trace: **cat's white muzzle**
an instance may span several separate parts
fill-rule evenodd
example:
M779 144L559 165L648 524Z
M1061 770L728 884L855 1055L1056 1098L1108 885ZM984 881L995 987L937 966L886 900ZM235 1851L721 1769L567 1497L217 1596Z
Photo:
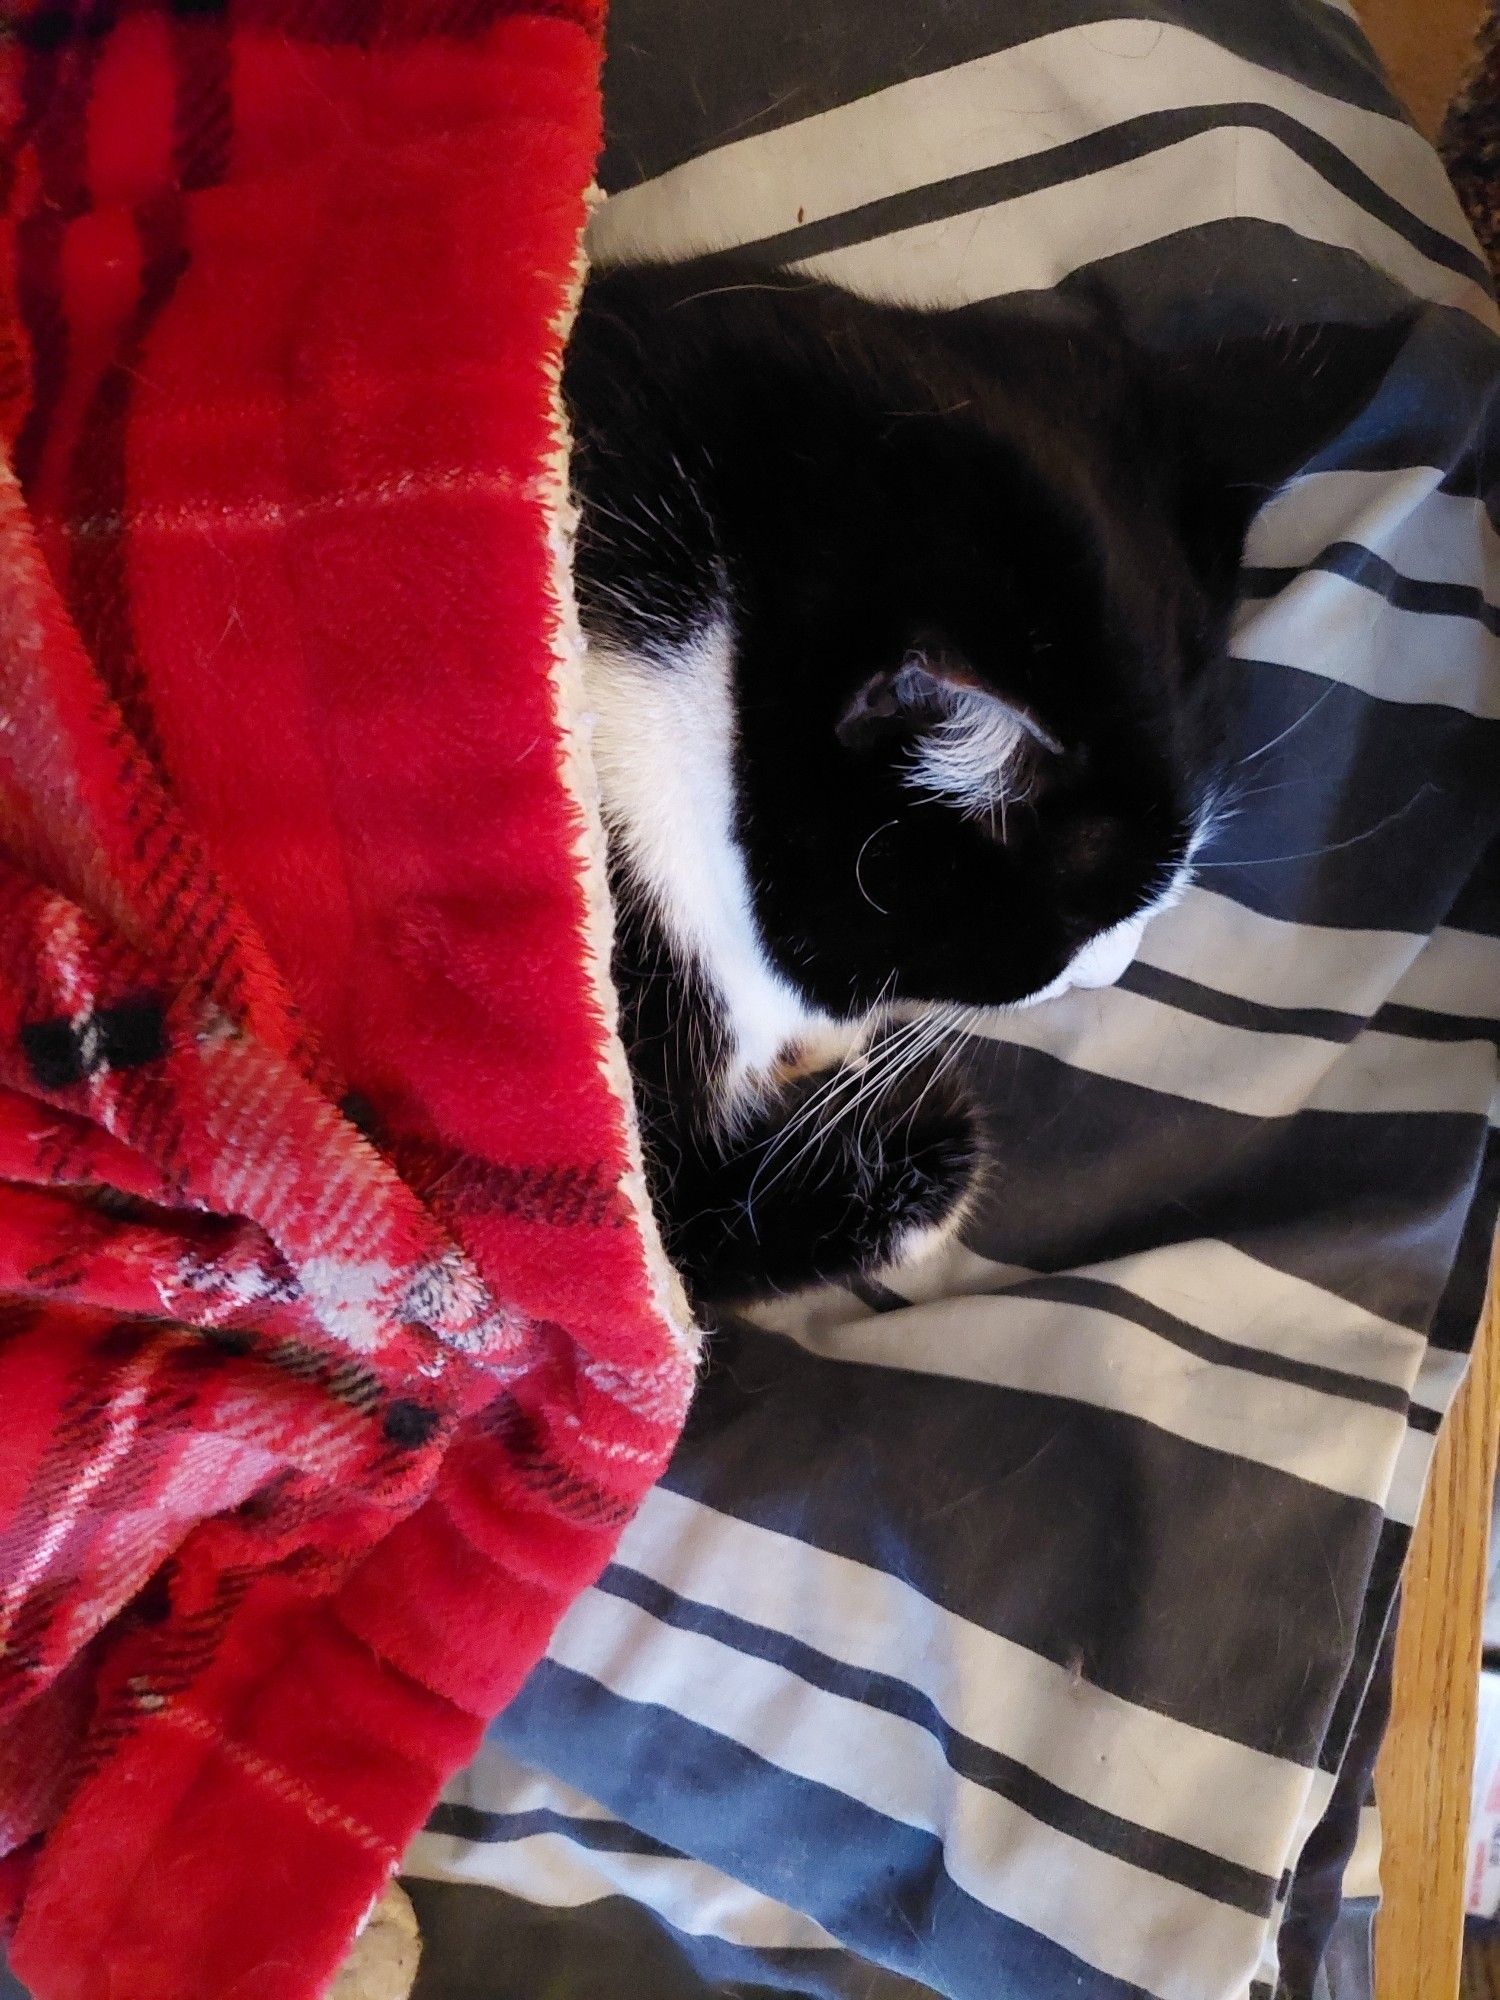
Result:
M1064 987L1102 988L1115 984L1136 955L1147 919L1141 916L1119 924L1097 936L1076 955L1061 977Z
M1082 949L1055 980L1019 1004L1027 1008L1057 997L1075 988L1098 989L1115 984L1136 955L1149 915L1144 913L1099 934Z

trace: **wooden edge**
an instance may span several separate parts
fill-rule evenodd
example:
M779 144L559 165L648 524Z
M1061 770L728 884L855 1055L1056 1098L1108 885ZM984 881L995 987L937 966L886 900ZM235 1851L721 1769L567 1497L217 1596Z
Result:
M1497 1297L1497 1267L1492 1264L1489 1292L1468 1376L1440 1433L1428 1487L1408 1560L1396 1644L1392 1717L1375 1776L1382 1827L1382 1905L1375 1933L1375 2000L1453 2000L1459 1991L1469 1814L1482 1626L1487 1586L1489 1533L1500 1428L1500 1301Z
M1486 10L1483 0L1355 0L1360 21L1418 126L1430 137L1436 135L1446 109L1472 59L1478 30Z

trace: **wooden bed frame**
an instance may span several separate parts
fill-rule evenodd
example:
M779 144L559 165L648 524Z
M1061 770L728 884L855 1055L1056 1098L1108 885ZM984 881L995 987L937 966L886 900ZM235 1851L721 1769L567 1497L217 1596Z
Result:
M1455 2000L1460 1987L1468 1818L1482 1621L1488 1571L1488 1542L1500 1425L1500 1298L1496 1263L1470 1373L1440 1436L1428 1489L1408 1564L1398 1632L1392 1719L1377 1772L1377 1795L1382 1821L1382 1909L1376 1925L1375 2000Z
M1382 1908L1376 1927L1375 2000L1454 2000L1460 1989L1468 1808L1474 1741L1480 1635L1488 1568L1488 1542L1500 1417L1500 1306L1496 1265L1477 1341L1473 1369L1439 1440L1431 1482L1409 1561L1398 1639L1393 1714L1376 1779L1383 1831ZM1468 62L1486 0L1354 0L1359 18L1418 125L1433 138Z

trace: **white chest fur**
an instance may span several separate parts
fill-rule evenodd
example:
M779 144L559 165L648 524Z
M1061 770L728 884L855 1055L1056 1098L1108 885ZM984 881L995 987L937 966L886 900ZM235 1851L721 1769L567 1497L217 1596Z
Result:
M773 1067L786 1047L838 1035L840 1025L810 1007L771 963L755 917L745 857L736 837L732 640L725 626L715 624L667 661L648 660L629 650L590 643L584 673L594 722L593 748L606 820L678 953L692 960L724 1009L732 1051L725 1087L727 1109Z

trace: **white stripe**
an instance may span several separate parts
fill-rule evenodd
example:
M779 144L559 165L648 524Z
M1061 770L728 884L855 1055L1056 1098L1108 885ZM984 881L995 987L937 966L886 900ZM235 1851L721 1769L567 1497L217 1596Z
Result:
M1144 962L1217 990L1269 1006L1338 1010L1368 1017L1390 994L1420 951L1431 948L1420 936L1404 932L1334 928L1290 922L1260 913L1196 884L1187 890L1179 905L1154 917L1144 932L1138 956Z
M1378 1900L1381 1894L1380 1865L1382 1854L1382 1831L1379 1813L1376 1805L1364 1805L1360 1812L1355 1844L1346 1863L1341 1892L1344 1900Z
M1122 988L1069 992L1035 1008L980 1018L977 1032L985 1039L1040 1051L1072 1067L1156 1091L1259 1117L1286 1116L1305 1108L1374 1113L1421 1112L1483 1115L1494 1093L1496 1062L1492 1046L1482 1040L1435 1044L1366 1029L1347 1047L1307 1036L1266 1033L1211 1021Z
M837 1327L867 1316L871 1309L853 1294L835 1286L818 1286L798 1294L757 1302L747 1314L756 1324L774 1332L793 1333Z
M1370 1018L1386 1001L1490 1022L1500 1011L1500 940L1442 926L1425 939L1411 933L1337 928L1290 922L1253 910L1196 884L1186 891L1179 905L1152 918L1136 956L1145 963L1194 981L1212 991L1274 1007L1320 1009Z
M1247 601L1238 608L1232 627L1232 655L1240 659L1285 665L1350 687L1392 703L1448 706L1485 719L1500 716L1500 640L1476 619L1433 611L1404 610L1348 578L1321 571L1306 571L1267 601Z
M1500 1016L1500 939L1446 928L1436 931L1392 990L1390 999L1405 1005L1489 1021Z
M1210 1239L1198 1239L1152 1249L1090 1267L1084 1274L1112 1281L1140 1298L1208 1332L1262 1352L1339 1371L1411 1393L1423 1379L1429 1351L1422 1335L1289 1273L1262 1262L1230 1244Z
M1252 1979L1236 2000L1250 2000L1256 1986L1268 1987L1275 1995L1280 1993L1279 1933L1286 1914L1286 1898L1284 1894L1278 1897L1267 1932L1260 1962ZM1326 1800L1326 1793L1322 1802L1310 1800L1292 1842L1289 1858L1294 1869L1298 1865L1308 1840L1320 1821Z
M1352 541L1374 551L1404 575L1419 581L1471 586L1496 578L1500 565L1500 540L1480 499L1438 490L1445 475L1439 468L1424 465L1397 470L1339 470L1300 475L1273 497L1255 518L1247 540L1246 560L1251 566L1302 567L1336 541Z
M1435 1437L1414 1429L1408 1429L1399 1449L1384 1510L1390 1520L1409 1527L1414 1526L1419 1512L1436 1443Z
M607 1820L613 1817L604 1806L551 1773L534 1770L518 1760L500 1744L487 1737L468 1766L453 1776L444 1787L443 1801L488 1814L514 1814L549 1811L571 1818Z
M1425 1042L1366 1029L1306 1094L1306 1109L1396 1114L1415 1113L1447 1113L1483 1118L1496 1086L1497 1054L1493 1043L1481 1038L1455 1043Z
M1300 1858L1307 1841L1321 1822L1332 1788L1331 1779L1320 1795L1310 1795L1305 1803L1293 1836L1289 1858L1294 1868ZM1284 1911L1284 1898L1278 1898L1278 1909Z
M1446 1414L1467 1373L1470 1357L1467 1351L1453 1351L1434 1346L1427 1349L1411 1392L1413 1402L1431 1411Z
M799 1344L829 1358L965 1380L1114 1410L1169 1433L1376 1505L1384 1505L1406 1429L1400 1414L1198 1357L1155 1333L1102 1309L1001 1293L992 1297L939 1301L882 1314L835 1333L807 1336Z
M802 1778L841 1793L898 1822L941 1835L946 1873L966 1893L1115 1977L1143 1985L1160 2000L1220 2000L1238 1987L1259 1951L1262 1922L1043 1826L997 1795L953 1773L931 1735L917 1725L843 1697L812 1691L783 1668L702 1635L667 1627L627 1601L593 1591L570 1611L554 1636L550 1657L632 1702L662 1705Z
M892 1274L889 1283L902 1299L914 1304L955 1297L1000 1292L1036 1274L1020 1266L992 1261L967 1248L958 1237L950 1237L929 1248L926 1253Z
M433 1834L419 1834L406 1854L402 1872L418 1879L483 1883L545 1908L575 1908L613 1896L622 1896L655 1912L676 1931L689 1936L711 1936L750 1949L833 1949L837 1943L818 1924L696 1860L594 1850L579 1846L560 1833L540 1833L515 1841L481 1844Z
M1495 303L1478 282L1431 261L1401 236L1337 191L1271 134L1223 126L1079 180L1025 194L981 211L923 224L795 263L794 267L862 294L940 308L955 307L1023 290L1049 289L1087 265L1204 225L1254 219L1277 225L1306 240L1353 252L1416 296L1466 311L1489 328L1496 323Z
M1108 1694L1052 1662L941 1607L896 1576L716 1511L662 1487L654 1490L622 1540L617 1558L685 1598L718 1608L807 1645L851 1667L899 1679L927 1694L950 1727L1022 1764L1068 1792L1128 1820L1221 1856L1275 1879L1284 1860L1286 1831L1302 1810L1310 1779L1307 1770Z
M1254 1350L1341 1371L1356 1378L1418 1394L1429 1351L1423 1335L1260 1260L1223 1241L1198 1238L1075 1269L1069 1274L1100 1279L1201 1329ZM901 1297L913 1304L963 1297L987 1297L1008 1292L1035 1274L954 1244L943 1248L895 1279ZM795 1336L818 1326L810 1314L795 1322L789 1313L774 1321L775 1329ZM829 1330L841 1323L830 1313L820 1324ZM842 1324L871 1316L861 1307ZM756 1323L767 1323L758 1309Z
M93 1442L89 1457L80 1463L65 1492L51 1503L39 1535L28 1551L22 1546L20 1560L0 1585L0 1645L5 1643L17 1617L94 1496L136 1444L144 1412L151 1406L153 1379L163 1370L165 1356L155 1346L147 1348L124 1367L111 1388L103 1415L104 1437Z
M1247 101L1275 106L1322 135L1415 214L1469 248L1469 228L1428 144L1401 121L1336 100L1175 24L1126 19L1074 26L927 76L912 78L808 119L720 147L612 200L594 218L590 250L605 261L642 253L678 258L706 248L751 242L848 212L863 204L1034 155L1143 115ZM1253 135L1229 135L1232 147ZM1165 228L1184 226L1168 213Z
M1280 1967L1278 1945L1279 1925L1284 1912L1284 1905L1279 1905L1275 1914L1275 1920L1267 1929L1261 1953L1255 1969L1250 1978L1235 1996L1235 2000L1251 2000L1256 1988L1263 1985L1276 1994L1280 1986Z
M457 1837L423 1834L413 1843L403 1871L430 1879L484 1880L538 1903L553 1903L564 1884L583 1902L619 1892L646 1903L680 1930L693 1934L711 1934L762 1948L827 1948L835 1941L810 1919L703 1864L690 1861L666 1869L657 1864L637 1875L632 1867L638 1857L612 1855L595 1861L592 1850L574 1848L577 1864L558 1858L556 1849L525 1842L472 1842ZM551 1773L530 1769L494 1740L487 1738L470 1764L448 1781L443 1800L489 1814L519 1815L545 1811L576 1821L607 1823L615 1818L604 1806Z
M1034 1274L1029 1269L990 1260L966 1248L959 1237L949 1234L923 1246L895 1270L883 1275L883 1281L901 1301L909 1303L1002 1291ZM811 1334L831 1332L871 1316L873 1310L853 1294L830 1285L754 1304L744 1315L756 1325L801 1341Z

